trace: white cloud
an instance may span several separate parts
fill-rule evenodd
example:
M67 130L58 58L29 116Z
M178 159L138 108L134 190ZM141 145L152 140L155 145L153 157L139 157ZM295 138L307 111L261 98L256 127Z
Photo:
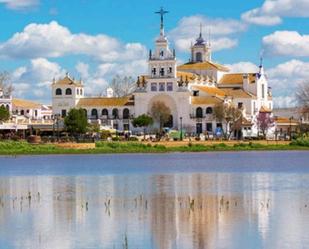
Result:
M50 61L45 58L37 58L30 61L29 65L17 68L11 75L12 80L14 87L14 96L17 97L37 100L43 103L51 103L51 88L50 88L53 78L58 79L64 77L67 71L62 68L59 64ZM146 60L134 60L129 62L123 61L125 62L104 63L92 65L82 62L78 62L75 67L77 74L73 73L72 72L71 77L82 78L83 82L84 82L86 95L91 95L96 96L104 94L106 93L104 91L111 80L115 75L126 76L131 76L134 80L139 75L147 72L147 64Z
M281 23L283 17L309 17L309 11L308 13L309 5L309 0L266 0L261 7L250 10L242 14L242 19L247 22L258 25L264 25L269 26L276 25Z
M297 106L297 102L296 101L295 96L279 96L277 97L273 97L273 101L275 109L276 108L282 108L293 107Z
M296 56L300 57L309 56L309 35L302 35L295 31L277 31L267 36L263 37L262 44L263 42L264 51L266 55L292 56Z
M190 48L191 43L195 41L199 34L200 30L200 24L204 25L203 26L204 34L204 39L208 39L208 31L211 30L211 41L213 50L217 51L234 47L238 44L238 40L232 36L236 33L242 32L246 30L247 26L239 21L232 19L223 19L219 18L213 19L200 15L191 16L182 18L179 22L177 27L170 31L168 35L175 44L176 48L181 51L188 52Z
M0 4L5 4L6 7L10 9L17 10L23 10L38 6L40 2L40 0L0 0Z
M286 106L294 106L296 103L295 96L298 86L304 82L309 82L309 62L306 62L294 59L278 65L277 66L266 71L269 81L269 85L272 87L274 96L274 102L275 106L285 107Z
M251 62L237 62L239 63L231 64L227 64L226 66L231 69L229 70L234 73L253 73L258 72L259 69L257 65L256 65Z
M98 95L105 94L104 90L105 90L109 83L115 75L126 76L130 76L134 79L139 75L147 72L147 62L144 60L136 60L131 62L119 63L105 63L99 64L92 73L89 69L89 65L84 63L79 63L76 67L77 70L81 75L85 84L86 90L87 95Z
M50 96L50 85L53 79L61 77L65 74L65 70L64 70L56 63L51 62L44 58L32 59L29 65L22 67L17 68L12 74L12 81L14 85L14 95L17 97L35 99L37 98L44 99L46 103L51 101Z
M81 33L76 34L72 34L69 29L60 25L55 21L53 21L48 24L39 24L33 23L26 26L22 32L14 34L9 40L1 44L0 45L0 54L5 57L21 59L24 58L36 58L40 57L51 58L56 58L68 55L86 55L101 61L126 61L144 58L146 55L146 49L141 43L131 43L123 44L115 38L102 34L93 36Z

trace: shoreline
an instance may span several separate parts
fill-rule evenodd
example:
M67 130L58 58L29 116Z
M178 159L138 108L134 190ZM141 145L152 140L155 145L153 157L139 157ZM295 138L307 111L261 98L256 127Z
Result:
M56 144L41 144L35 145L24 142L19 142L7 141L5 142L0 142L0 156L38 155L78 155L119 154L153 154L184 153L231 152L262 151L308 151L309 147L305 146L286 144L274 144L248 143L235 143L232 145L228 145L224 143L218 143L207 145L198 142L193 144L189 143L179 146L166 146L162 144L149 144L134 142L98 142L89 148L83 144L79 149L76 143L74 149L69 145L66 147L63 143L59 146Z

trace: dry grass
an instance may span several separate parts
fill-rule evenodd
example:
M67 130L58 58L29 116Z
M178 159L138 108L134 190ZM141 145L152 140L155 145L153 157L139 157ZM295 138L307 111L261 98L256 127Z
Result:
M250 141L232 141L218 140L198 141L191 141L188 140L184 141L163 141L150 143L153 145L157 144L158 145L163 145L166 147L174 147L187 146L189 142L194 145L195 144L207 146L219 144L221 144L223 143L229 146L233 146L236 144L249 144L251 142ZM287 145L291 142L289 141L283 141L263 140L257 140L257 141L251 141L252 144L252 142L255 144L268 145ZM143 143L147 144L150 142L145 142Z
M60 144L56 144L55 143L56 147L66 149L74 149L81 150L94 149L96 148L95 143L58 143Z

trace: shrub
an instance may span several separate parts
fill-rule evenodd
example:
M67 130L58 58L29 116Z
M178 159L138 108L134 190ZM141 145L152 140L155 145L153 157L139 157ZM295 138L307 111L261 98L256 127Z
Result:
M307 134L303 135L303 136L293 140L291 143L291 145L301 146L308 147L309 147L309 139L308 134Z
M130 136L129 141L138 141L138 138L136 137L131 137Z

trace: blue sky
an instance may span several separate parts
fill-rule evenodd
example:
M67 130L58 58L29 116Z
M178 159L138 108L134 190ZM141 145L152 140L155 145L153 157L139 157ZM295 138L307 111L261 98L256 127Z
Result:
M153 47L153 42L159 31L159 17L153 13L162 6L170 12L165 19L165 29L172 46L176 48L178 60L185 62L189 57L188 48L199 32L199 24L202 23L205 37L210 29L214 53L212 58L218 62L229 65L234 72L246 71L250 72L256 70L255 65L259 63L259 57L262 52L270 84L273 88L275 105L285 106L295 104L294 97L297 85L309 78L309 23L309 0L254 0L246 1L240 0L230 1L226 0L216 1L199 0L185 1L149 1L134 0L128 1L76 0L0 0L0 58L1 70L10 71L14 83L16 96L33 99L46 103L50 102L50 91L49 86L52 79L60 77L68 71L74 76L84 80L89 94L101 94L114 74L130 75L135 76L146 71L147 50Z

